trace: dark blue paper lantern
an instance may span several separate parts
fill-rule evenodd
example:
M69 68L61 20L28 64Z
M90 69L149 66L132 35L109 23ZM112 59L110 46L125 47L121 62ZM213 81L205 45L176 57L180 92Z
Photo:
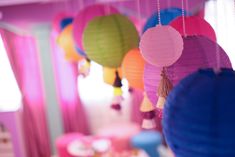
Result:
M176 8L169 8L167 9L161 10L160 12L161 20L161 24L163 25L167 25L173 20L179 16L183 15L182 14L182 9ZM148 29L152 27L155 27L158 23L159 25L158 20L158 14L156 11L147 21L145 25L144 24L143 32L144 32Z
M60 23L60 27L62 31L65 27L73 22L73 18L71 17L67 17L69 18L64 18Z
M166 141L177 157L235 157L235 72L231 69L221 69L221 72L216 73L211 69L204 69L196 72L183 79L171 92L168 97L165 105L163 117L163 131L166 138Z

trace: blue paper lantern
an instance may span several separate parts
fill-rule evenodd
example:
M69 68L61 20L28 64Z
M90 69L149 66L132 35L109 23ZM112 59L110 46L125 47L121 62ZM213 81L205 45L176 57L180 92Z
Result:
M150 157L159 157L159 153L157 151L158 146L160 146L162 142L162 138L160 133L156 131L150 130L145 130L147 131L142 131L138 134L134 136L131 140L131 143L134 148L141 149L145 151L149 156Z
M78 53L78 54L84 57L86 57L87 56L85 52L78 47L76 45L76 49Z
M183 79L171 92L168 97L165 105L163 117L163 130L167 143L173 151L177 157L235 157L235 72L231 69L223 69L219 72L215 72L211 69L204 69L196 72Z
M161 24L163 25L167 25L173 20L179 16L183 15L182 14L182 9L176 8L169 8L167 9L161 10L160 12L161 20ZM147 21L145 25L144 24L143 32L144 32L148 29L152 27L155 27L158 23L159 25L158 20L158 14L156 11Z
M71 17L67 17L69 18L64 18L60 23L60 27L62 31L65 27L73 22L73 18Z

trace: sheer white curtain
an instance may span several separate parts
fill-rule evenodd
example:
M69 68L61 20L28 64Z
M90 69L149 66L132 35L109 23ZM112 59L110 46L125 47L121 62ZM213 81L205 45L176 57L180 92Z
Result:
M235 38L235 7L234 0L210 0L206 3L205 12L205 19L211 24L215 31L217 36L217 40L219 44L226 52L230 58L234 69L235 67L235 42L234 44Z
M81 76L79 76L78 87L81 99L86 109L90 124L91 130L95 134L99 129L115 122L126 122L130 121L130 109L131 105L130 100L131 102L130 96L128 92L128 88L127 81L123 79L123 94L124 100L122 103L122 114L117 114L117 112L112 110L110 106L112 102L113 92L113 88L112 86L105 83L104 84L103 77L103 73L102 66L99 65L93 62L92 61L91 66L90 74L85 78Z

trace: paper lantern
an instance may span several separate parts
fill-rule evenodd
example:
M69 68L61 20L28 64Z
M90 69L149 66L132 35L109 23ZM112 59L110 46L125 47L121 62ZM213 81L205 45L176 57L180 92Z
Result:
M72 17L69 17L62 19L60 23L60 27L62 31L65 27L73 22L73 18Z
M82 57L77 53L75 48L74 43L72 36L72 27L74 27L70 24L71 25L66 26L63 31L62 31L58 37L57 42L60 47L64 50L65 55L65 59L71 61L78 61L82 59L84 57Z
M75 47L76 49L79 54L80 55L87 58L86 53L78 47L75 45Z
M160 133L152 130L150 131L142 131L138 134L132 137L131 142L132 146L135 148L144 150L148 155L150 157L158 157L160 156L157 150L157 148L161 145L162 141L162 137Z
M74 26L73 31L73 35L75 42L76 46L83 52L84 52L84 49L82 43L83 31L84 33L85 28L90 21L96 17L108 15L116 13L118 13L118 10L115 8L108 5L95 4L87 7L80 11L76 16L73 23ZM78 52L80 52L79 50Z
M179 16L183 15L182 14L182 9L176 8L169 8L167 9L161 10L160 12L161 20L161 24L163 25L167 25L173 20ZM143 32L144 32L148 29L154 27L159 24L158 21L158 14L156 11L147 21L145 25L144 24Z
M121 68L115 69L116 68L111 68L103 67L103 78L104 82L110 85L113 85L114 82L116 77L116 70L118 70L118 72L121 79L122 77L122 72Z
M158 26L151 28L150 28L142 35L140 43L140 49L143 56L146 61L156 66L162 67L171 65L178 60L182 53L183 47L183 40L181 36L175 29L170 26L166 26L158 25Z
M191 16L187 17L184 17L185 23L185 27L186 35L192 36L193 35L201 35L207 37L213 41L216 41L216 36L215 32L209 23L202 18L195 16ZM169 24L176 29L182 35L184 35L183 26L183 17L178 17Z
M125 56L123 60L122 66L124 77L128 80L129 86L135 88L143 90L144 85L143 82L143 75L145 62L141 54L139 49L137 48L130 50Z
M55 31L59 33L61 32L63 28L61 26L62 19L63 20L67 18L72 18L72 15L68 13L64 12L60 12L62 13L58 13L53 19L52 26Z
M227 55L224 51L219 45L205 37L201 36L189 36L185 38L184 39L184 49L182 54L178 61L171 66L166 68L166 73L168 77L175 86L182 78L183 78L189 74L195 72L197 69L202 68L216 68L217 64L221 67L231 68L232 67L229 59ZM146 63L144 73L144 87L147 94L149 98L154 105L155 103L156 105L158 96L156 95L157 93L158 86L161 79L161 76L160 76L162 69ZM219 61L218 63L216 55L216 50L218 47Z
M123 58L128 51L134 48L138 47L139 38L138 37L138 33L135 27L131 21L125 16L120 14L114 14L109 16L97 17L89 22L84 32L83 41L85 51L88 57L92 60L104 66L114 68L120 67L122 62Z
M181 81L175 87L169 95L166 102L163 118L163 130L167 143L174 152L176 157L230 157L235 156L235 128L234 124L235 120L235 72L231 69L222 69L218 72L211 69L203 69L205 70L200 70L188 76Z

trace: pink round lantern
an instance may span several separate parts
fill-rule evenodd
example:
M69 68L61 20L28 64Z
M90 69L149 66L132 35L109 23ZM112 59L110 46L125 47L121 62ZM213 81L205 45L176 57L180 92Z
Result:
M187 17L184 17L185 19L185 27L186 35L201 35L206 37L212 40L212 41L216 41L216 36L215 32L209 23L202 18L201 18L197 16L191 16ZM183 26L183 18L182 16L181 16L171 22L170 25L176 29L182 35L184 35Z
M183 40L181 36L175 29L170 26L166 26L158 25L158 26L151 28L148 29L143 35L140 42L140 49L143 56L146 61L156 66L161 67L169 66L171 65L178 60L182 53L183 47Z
M88 22L92 20L94 18L98 16L103 16L111 14L119 13L117 9L108 5L95 4L97 5L92 5L87 7L79 12L76 16L73 23L73 35L75 42L76 46L82 50L85 50L83 49L82 40L82 36L85 28Z
M230 68L232 67L229 59L227 55L224 51L219 45L205 37L201 36L189 36L183 39L184 43L184 49L182 54L178 61L172 65L166 68L166 73L171 82L175 85L183 78L189 74L194 72L200 68L216 68L219 64L219 67ZM157 104L157 97L158 99L157 92L158 86L161 79L161 75L162 68L157 67L150 64L145 64L144 77L144 87L148 97L153 104ZM218 61L216 55L217 57L216 49L218 50L219 58L218 56Z

